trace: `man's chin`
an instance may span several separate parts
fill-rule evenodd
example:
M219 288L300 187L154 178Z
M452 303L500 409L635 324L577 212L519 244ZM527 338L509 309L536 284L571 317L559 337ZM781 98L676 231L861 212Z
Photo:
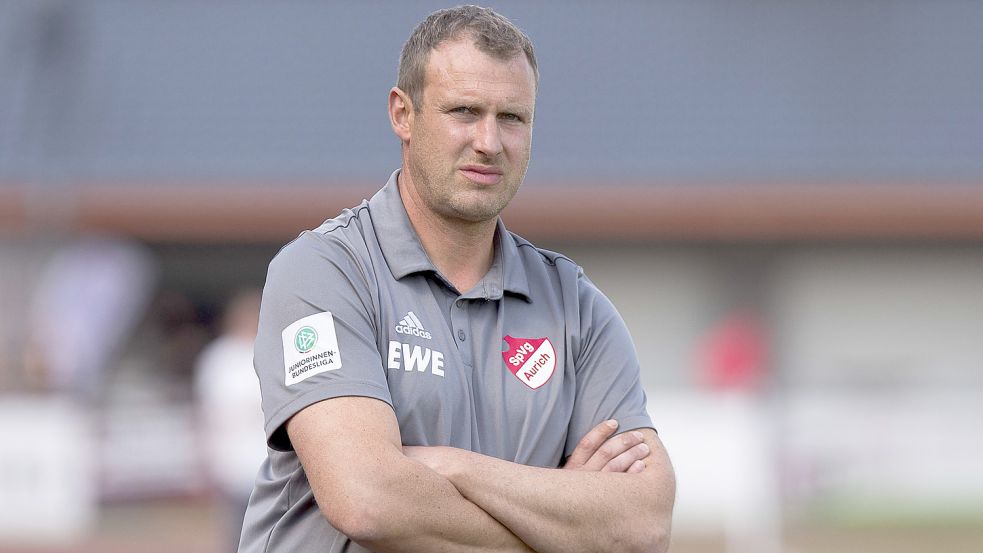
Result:
M480 223L495 220L505 206L500 209L491 208L487 205L470 205L468 206L457 206L451 210L454 218L470 223Z
M461 211L455 213L455 218L467 223L477 224L495 220L498 216L500 212L488 213L460 212Z
M507 198L502 198L502 189L473 189L465 192L460 190L448 204L449 210L458 218L474 223L495 219L511 200L511 195Z

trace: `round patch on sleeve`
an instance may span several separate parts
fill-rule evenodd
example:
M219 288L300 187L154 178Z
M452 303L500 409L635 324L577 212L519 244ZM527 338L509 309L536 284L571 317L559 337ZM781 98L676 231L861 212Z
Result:
M281 332L282 338L285 368L285 385L290 386L317 374L341 368L342 364L332 314L328 311L305 317L293 323Z

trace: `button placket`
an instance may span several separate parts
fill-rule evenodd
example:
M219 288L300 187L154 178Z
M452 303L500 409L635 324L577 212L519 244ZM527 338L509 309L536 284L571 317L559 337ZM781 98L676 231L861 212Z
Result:
M453 334L456 338L458 348L463 359L469 366L473 366L472 352L468 339L469 328L470 330L468 311L468 301L461 299L457 299L453 304L451 311L451 320L453 328Z

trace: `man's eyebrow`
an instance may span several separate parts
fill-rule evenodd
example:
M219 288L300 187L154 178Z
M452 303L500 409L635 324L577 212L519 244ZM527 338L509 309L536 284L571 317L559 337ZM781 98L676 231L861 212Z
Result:
M533 108L528 106L514 105L507 105L509 106L504 106L498 111L504 113L511 113L525 117L531 117L534 112Z
M437 109L444 110L460 107L466 107L481 111L489 110L489 105L478 98L471 98L463 96L436 98L434 102ZM495 113L512 113L531 117L534 112L534 107L520 103L508 103L506 102L495 107Z

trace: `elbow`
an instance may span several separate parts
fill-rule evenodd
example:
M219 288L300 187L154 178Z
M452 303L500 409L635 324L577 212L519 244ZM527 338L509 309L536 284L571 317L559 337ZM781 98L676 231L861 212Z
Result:
M661 517L643 516L630 516L621 520L619 524L610 525L610 532L597 532L591 535L591 539L585 540L577 550L585 553L600 551L616 551L626 553L665 553L669 550L671 533L671 524L669 520Z
M644 507L637 512L641 518L633 521L633 527L641 529L636 533L632 534L635 539L631 549L633 552L646 553L666 553L670 548L672 520L676 493L675 477L669 464L667 470L655 474L659 477L643 501Z
M393 530L393 521L397 519L386 509L393 503L382 494L372 492L378 488L373 483L362 481L358 484L353 481L344 483L331 494L320 494L326 501L317 502L322 515L333 527L356 543L363 544L377 543L391 537ZM315 493L315 499L319 495Z
M670 543L671 533L670 524L653 524L647 529L641 533L639 542L634 550L640 553L664 553L668 551Z
M650 523L647 527L638 527L633 531L628 539L623 541L619 546L618 550L628 553L664 553L669 550L670 540L670 531L668 526Z
M379 503L363 497L355 499L350 496L344 500L335 502L327 508L321 507L322 514L332 526L356 543L363 544L372 544L384 541L389 537L392 518L384 512Z
M623 550L633 553L664 553L669 550L671 535L671 523L672 519L671 510L667 512L661 509L655 512L650 512L646 515L642 515L630 522L630 530L624 534L629 537Z
M330 525L356 543L374 549L369 544L382 544L392 540L400 530L399 522L406 517L400 515L401 504L399 495L394 495L393 490L397 488L395 479L388 476L384 471L377 470L369 473L350 473L348 478L336 478L329 480L322 478L314 478L309 480L321 515Z

